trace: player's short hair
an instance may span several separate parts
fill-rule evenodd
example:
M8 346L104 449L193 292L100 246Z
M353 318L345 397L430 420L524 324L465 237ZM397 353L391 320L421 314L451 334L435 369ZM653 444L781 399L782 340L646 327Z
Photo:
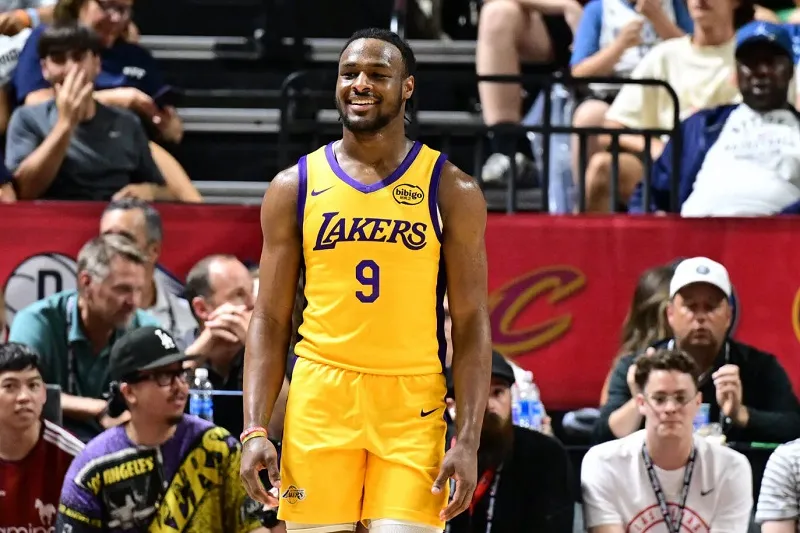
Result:
M648 380L651 373L658 370L671 371L676 371L690 375L696 388L698 387L699 371L699 367L693 358L688 354L682 350L661 348L657 350L653 355L642 354L635 361L636 366L635 377L635 381L641 391L643 389Z
M397 34L387 29L377 28L376 27L359 30L352 34L343 47L340 52L339 59L340 61L344 52L354 41L362 39L376 39L390 44L397 48L400 52L403 63L403 73L405 77L416 76L417 64L415 55L409 44ZM416 101L416 91L405 103L405 119L408 123L412 123Z
M75 22L66 22L47 27L43 32L37 46L37 50L40 60L50 56L67 54L91 52L95 55L99 55L103 47L99 36L91 29Z
M404 73L406 77L415 75L417 66L415 55L409 44L397 34L389 30L380 28L368 28L359 30L352 34L340 51L339 60L343 53L354 41L362 39L376 39L391 44L399 50L403 61Z
M158 242L162 242L163 238L163 224L159 212L149 203L138 198L122 198L117 200L112 200L106 207L103 214L117 210L128 211L137 209L142 211L145 218L145 222L146 236L148 243Z
M0 374L5 372L26 370L33 368L41 373L41 361L39 355L32 349L26 345L14 342L5 343L0 345Z

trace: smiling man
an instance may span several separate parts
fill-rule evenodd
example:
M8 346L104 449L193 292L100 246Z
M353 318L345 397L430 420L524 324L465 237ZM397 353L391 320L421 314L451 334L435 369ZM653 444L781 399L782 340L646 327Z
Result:
M73 459L83 449L83 443L58 426L41 418L46 398L46 389L40 371L40 359L36 353L22 344L9 343L0 346L0 531L40 531L51 531L55 523L55 513L59 500L61 483Z
M800 116L787 100L794 74L792 39L787 30L779 25L756 21L745 26L738 32L735 56L738 85L743 101L737 105L726 105L701 111L681 123L682 143L680 168L674 169L673 161L674 147L671 141L655 164L651 177L651 211L668 210L672 177L676 169L680 179L679 191L680 213L686 217L727 216L767 216L779 213L800 213ZM630 212L643 212L643 185L639 184L630 202Z
M342 138L308 155L272 180L262 208L263 251L259 271L259 292L248 331L245 360L242 475L250 496L267 504L267 493L257 474L265 468L273 485L282 488L279 517L287 521L287 530L308 533L353 532L360 521L374 533L440 533L446 521L467 508L477 482L477 451L490 381L490 332L487 308L487 267L484 234L487 214L485 201L477 182L446 160L446 156L406 137L405 115L415 90L415 56L407 43L388 30L368 29L353 34L341 52L335 98L343 128ZM286 414L280 473L275 449L267 437L267 428L285 376L286 356L294 331L292 317L301 265L304 271L304 309ZM452 318L453 372L458 405L458 442L445 454L444 410L446 346L443 297L447 291ZM448 504L448 479L456 479L454 496Z
M622 533L626 531L648 531L652 533L677 533L682 530L697 532L747 532L753 502L751 468L745 456L735 451L693 435L693 420L701 404L701 395L698 389L699 367L691 356L679 350L662 349L636 361L635 380L641 391L636 398L637 409L645 419L645 429L619 440L602 444L590 449L582 463L581 478L585 520L589 533Z
M58 533L130 532L177 533L247 533L256 530L266 533L257 516L259 507L248 498L236 475L239 468L240 446L227 431L199 418L183 414L189 393L187 374L182 363L191 358L178 349L173 338L164 330L156 327L144 327L126 334L114 347L109 364L112 379L110 411L114 417L127 409L130 413L130 421L124 425L107 430L91 442L75 460L64 482L56 529Z

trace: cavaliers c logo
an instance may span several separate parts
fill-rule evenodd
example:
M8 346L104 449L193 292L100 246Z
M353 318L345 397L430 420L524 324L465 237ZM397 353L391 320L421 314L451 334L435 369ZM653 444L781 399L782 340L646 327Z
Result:
M547 296L547 303L555 304L575 294L584 286L586 280L583 273L571 266L551 266L527 273L507 283L489 296L489 306L493 348L510 357L525 353L550 343L564 335L568 331L573 318L571 313L563 313L532 325L518 327L514 324L531 302L541 296Z

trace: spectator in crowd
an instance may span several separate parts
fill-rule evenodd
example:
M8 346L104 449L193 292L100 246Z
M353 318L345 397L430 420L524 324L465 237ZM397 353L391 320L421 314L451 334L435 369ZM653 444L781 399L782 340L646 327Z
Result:
M701 395L698 388L699 369L693 357L679 350L660 349L654 355L637 360L635 379L640 391L636 398L637 409L646 420L644 429L619 440L592 447L583 458L581 474L585 521L589 533L621 533L628 531L662 530L660 522L668 532L692 531L747 532L753 503L752 472L746 457L732 449L693 435L693 419L701 404Z
M51 24L53 20L54 8L58 0L0 0L0 35L11 36L16 36L28 29L34 29L43 24ZM139 37L138 29L133 21L130 21L126 30L125 39L129 42L137 42Z
M163 243L163 229L160 214L152 205L135 198L126 198L112 201L106 208L101 218L100 234L118 234L126 236L135 242L147 260L145 273L146 279L142 292L141 307L157 319L162 327L176 338L183 338L198 326L186 299L177 296L167 289L155 274Z
M648 269L640 276L633 294L630 308L623 324L620 349L612 364L612 371L622 357L634 353L641 353L659 340L671 337L672 333L667 318L666 311L669 301L669 285L675 271L675 264L654 267ZM602 390L599 405L604 406L608 399L608 389L612 374L611 370L607 377Z
M774 356L728 337L732 317L731 298L732 288L728 273L723 265L704 257L683 260L677 267L670 284L670 301L667 307L667 318L674 337L654 343L655 348L677 348L689 354L702 371L699 384L702 401L709 404L709 421L719 421L729 441L787 442L800 436L800 407L786 372ZM609 388L608 402L601 408L601 417L595 429L595 440L604 441L629 436L641 427L644 416L638 401L641 385L635 378L640 359L634 361L637 354L631 354L620 359L613 371Z
M90 443L74 461L64 482L56 529L60 533L84 533L104 531L132 532L171 529L187 533L245 533L264 529L257 516L261 506L249 499L239 479L240 445L227 431L199 418L184 413L188 392L187 373L182 364L191 357L179 351L173 338L165 331L156 327L144 327L127 333L115 344L109 362L110 377L113 381L109 406L111 414L116 416L127 410L130 414L130 422L105 431Z
M665 41L655 46L642 59L630 74L632 79L661 79L673 87L678 97L680 117L685 118L698 110L713 106L733 103L739 100L738 88L730 82L735 70L734 51L735 29L740 22L752 20L753 7L749 0L696 0L688 3L689 12L694 24L694 35ZM657 128L667 130L673 129L674 103L668 92L663 88L629 84L622 87L606 114L605 126L611 128ZM657 158L663 150L664 140L652 137L649 154L645 154L645 138L640 135L620 135L619 140L619 197L613 201L626 204L644 172L644 165ZM610 208L610 188L612 153L602 152L594 155L589 162L586 175L587 212L608 212ZM600 136L600 143L608 147L608 136Z
M681 216L767 216L779 213L800 213L800 116L785 97L794 73L792 41L788 32L780 26L766 22L752 22L740 30L737 37L736 57L737 79L743 102L737 105L726 105L698 112L681 123L681 152L679 197ZM655 165L650 178L651 211L665 211L669 210L673 165L673 143L669 142ZM644 183L640 183L631 199L629 210L635 213L644 212L643 195Z
M106 106L93 98L93 84L99 70L100 41L92 31L83 27L74 25L47 28L39 41L42 69L57 87L56 98L37 104L18 108L12 116L7 139L6 164L13 173L15 186L20 199L46 198L55 199L106 200L113 198L136 197L145 200L166 200L174 198L152 158L144 132L135 116L126 110Z
M453 519L447 524L446 531L450 533L469 533L475 531L514 531L524 524L523 530L547 533L569 533L573 531L574 508L577 497L573 489L572 467L566 450L557 440L540 432L512 425L511 416L511 388L515 381L515 373L508 361L498 352L492 352L492 376L489 397L483 423L478 452L478 470L480 477L469 510ZM456 412L452 376L448 374L448 440L454 443Z
M576 77L606 76L629 77L634 69L648 52L659 42L693 33L693 23L686 6L685 0L592 0L587 4L576 35L570 63L572 75ZM571 123L576 127L602 127L607 110L619 90L619 86L591 84L587 89L587 94L576 108ZM578 136L573 136L572 146L573 166L573 176L579 176L579 152ZM586 143L587 162L599 149L596 136L588 136Z
M147 325L157 325L157 321L148 314L138 309L145 280L145 258L131 240L118 235L103 235L90 240L79 252L77 262L77 289L60 292L30 305L16 313L10 332L10 340L30 346L41 356L42 377L46 383L59 385L62 391L61 400L65 427L85 442L97 435L102 429L114 426L126 420L126 414L119 418L110 416L107 411L107 402L101 399L108 388L109 378L108 364L111 347L128 330Z
M0 531L52 531L60 494L60 486L73 459L83 449L83 443L57 425L42 419L42 413L46 398L46 389L40 371L40 361L38 355L26 346L16 343L0 344Z
M485 0L480 10L476 54L477 75L519 75L522 62L567 64L569 57L569 47L583 12L582 4L577 0L553 0L546 2L519 0ZM478 86L483 120L489 126L518 125L521 119L522 107L522 90L520 84L480 82ZM482 179L487 182L495 182L508 177L511 165L510 156L516 153L517 135L498 131L492 135L492 154L484 165ZM529 162L523 159L521 154L515 158L522 167L528 166Z
M95 81L94 98L103 105L128 109L140 117L144 126L156 141L149 144L154 159L177 199L189 202L202 202L202 198L177 160L160 144L173 145L182 141L183 125L175 107L178 102L178 91L166 84L157 63L148 51L133 42L129 33L133 10L133 0L59 0L54 12L54 20L57 25L81 25L91 29L99 35L100 68ZM32 105L52 99L57 81L49 78L40 65L39 42L47 27L41 26L32 32L19 57L19 63L12 80L13 90L18 105Z
M191 330L182 343L186 347L186 353L197 358L199 364L208 369L209 379L215 390L241 391L244 367L244 346L251 314L254 306L253 281L247 267L232 255L213 255L200 260L189 272L186 280L185 295L190 304L198 325L196 329ZM215 412L228 413L219 418L228 430L235 434L241 431L243 423L241 397L214 397Z
M756 514L756 522L760 523L762 533L796 533L800 519L800 439L779 446L771 455L764 470L759 493Z

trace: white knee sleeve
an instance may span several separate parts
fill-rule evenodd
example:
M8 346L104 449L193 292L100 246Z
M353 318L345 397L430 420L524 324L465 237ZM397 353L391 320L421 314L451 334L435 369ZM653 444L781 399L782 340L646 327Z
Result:
M356 523L345 523L325 525L290 522L286 521L286 526L287 532L298 533L330 533L353 532L356 530Z
M442 533L443 530L434 526L404 520L384 519L370 520L369 529L370 533Z

